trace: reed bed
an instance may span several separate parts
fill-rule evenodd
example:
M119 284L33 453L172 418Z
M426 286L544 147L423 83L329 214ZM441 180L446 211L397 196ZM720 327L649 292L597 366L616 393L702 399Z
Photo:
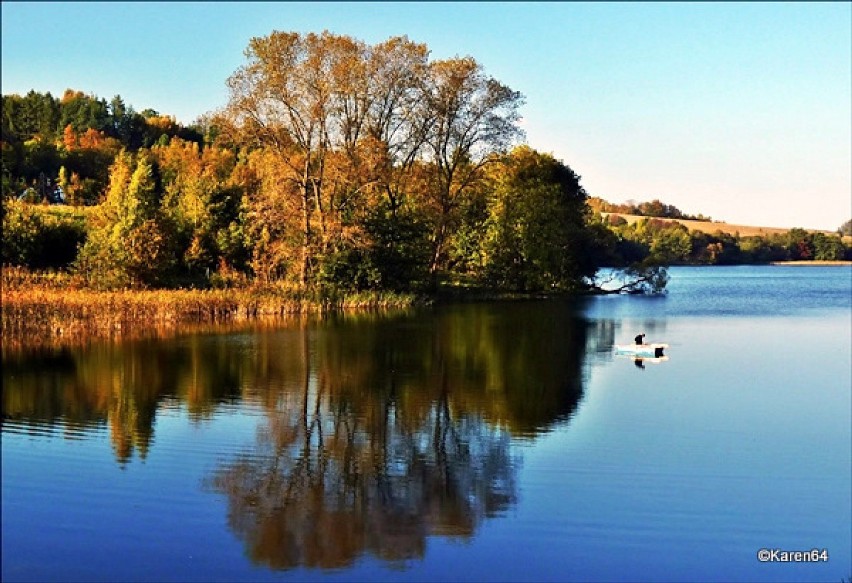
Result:
M136 336L157 331L158 336L171 330L185 329L189 325L215 325L259 321L277 321L305 314L319 314L336 311L393 309L411 306L416 301L413 296L381 293L365 293L328 298L314 299L294 291L270 288L222 289L133 290L101 291L86 288L71 276L63 273L35 273L13 268L4 268L2 280L2 332L4 349L56 343L62 340L76 342L97 338L114 338Z

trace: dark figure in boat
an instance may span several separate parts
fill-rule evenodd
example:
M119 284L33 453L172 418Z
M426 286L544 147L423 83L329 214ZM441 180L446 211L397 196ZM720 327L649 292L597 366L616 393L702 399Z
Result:
M644 340L645 334L643 333L638 335L637 335L634 340L636 345L640 345L644 344Z

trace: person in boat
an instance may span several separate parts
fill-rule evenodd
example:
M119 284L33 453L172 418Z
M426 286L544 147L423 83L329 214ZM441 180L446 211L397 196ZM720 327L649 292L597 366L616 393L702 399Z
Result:
M642 333L638 335L634 338L636 346L637 345L643 345L644 343L644 339L645 335L646 334Z

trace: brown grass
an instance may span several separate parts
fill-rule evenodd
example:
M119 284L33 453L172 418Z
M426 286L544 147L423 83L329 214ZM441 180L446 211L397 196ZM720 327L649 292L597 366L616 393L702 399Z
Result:
M98 291L81 287L67 274L34 274L23 269L3 268L2 311L2 327L3 349L48 344L79 343L98 338L120 338L153 335L162 336L189 327L220 326L224 324L279 321L304 314L320 314L331 311L383 309L409 307L416 300L411 296L379 294L351 295L332 302L306 299L295 294L269 289L208 290L140 290Z

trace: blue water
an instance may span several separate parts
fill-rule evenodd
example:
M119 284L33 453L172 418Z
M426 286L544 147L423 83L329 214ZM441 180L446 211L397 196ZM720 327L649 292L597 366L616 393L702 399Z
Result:
M640 317L647 316L656 319L668 317L699 316L725 317L734 316L781 316L827 314L852 307L852 296L849 291L852 284L852 269L848 266L745 266L677 267L669 269L671 277L665 297L651 296L645 297L608 296L594 301L587 313L592 318Z
M672 268L668 294L663 298L603 297L576 302L540 301L443 306L409 313L344 317L268 328L3 355L2 572L3 581L505 580L509 581L838 581L852 578L852 276L850 267L752 267ZM668 342L667 360L655 362L614 355L613 344L627 343L641 331L649 342ZM825 551L829 560L810 563L760 563L756 553L762 549Z

